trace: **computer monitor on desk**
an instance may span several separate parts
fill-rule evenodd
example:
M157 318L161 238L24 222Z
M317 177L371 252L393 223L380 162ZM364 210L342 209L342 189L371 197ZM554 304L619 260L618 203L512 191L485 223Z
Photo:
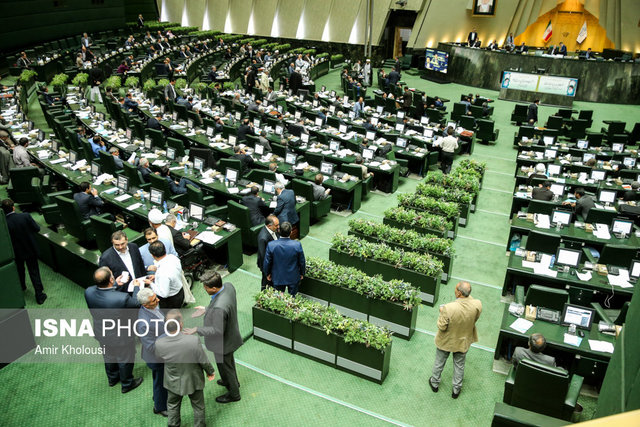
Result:
M535 231L531 231L527 237L527 240L525 246L525 250L530 251L540 252L541 253L552 254L556 253L557 249L560 244L560 236L553 234L549 234Z
M374 141L376 138L376 133L377 132L369 130L371 131L367 131L365 135L366 139L370 141Z
M623 159L623 163L625 167L631 169L635 167L636 163L636 158L630 157L626 157Z
M543 142L546 146L554 144L555 140L555 138L556 137L547 135L543 137Z
M150 202L155 205L159 205L159 206L163 204L163 193L162 191L155 188L151 188L150 191Z
M559 209L555 209L552 214L552 216L551 223L556 224L562 224L563 226L567 226L571 224L572 214L570 211L561 210Z
M406 148L407 144L407 140L405 138L399 137L396 140L396 145L401 148Z
M364 149L362 154L363 158L364 159L369 161L373 159L374 155L374 151L370 149Z
M296 155L295 153L287 152L285 158L285 163L291 165L295 165L296 163Z
M596 181L602 181L606 179L606 171L604 170L592 170L591 175L591 179L595 180Z
M320 173L323 175L327 176L331 176L333 175L334 165L331 163L322 161L320 167Z
M270 180L265 179L263 182L263 192L271 195L275 194L275 182Z
M127 192L129 188L128 183L128 178L123 175L118 175L117 180L117 187L124 192Z
M576 327L581 329L590 330L592 325L595 310L591 308L583 307L566 303L564 309L562 317L562 324L567 326L571 325L575 325Z
M549 176L557 176L561 175L561 165L553 164L549 164L547 168Z
M576 268L579 266L582 252L578 250L563 248L558 248L556 259L556 264Z
M204 212L204 207L201 205L193 203L190 203L189 208L190 217L195 219L201 221L203 220Z
M331 140L329 146L330 144L330 150L334 152L336 152L340 150L340 142L336 140Z
M563 195L565 190L565 186L561 184L552 184L550 188L550 191L554 193L553 194L559 198L561 198Z
M546 158L551 159L555 159L557 155L557 150L551 149L545 149L544 156Z
M578 140L577 143L577 148L582 149L588 149L588 140Z
M228 168L226 170L225 177L227 181L234 183L238 181L238 171L234 169Z
M630 235L633 229L634 221L620 218L615 218L612 223L612 232L617 235L631 236Z
M629 271L629 275L631 279L631 281L636 282L640 276L640 260L633 260L630 267Z
M622 143L613 143L612 146L612 151L615 152L622 153L624 150L624 144Z
M599 194L598 195L598 201L602 203L611 203L609 204L615 203L617 191L607 190L600 190Z

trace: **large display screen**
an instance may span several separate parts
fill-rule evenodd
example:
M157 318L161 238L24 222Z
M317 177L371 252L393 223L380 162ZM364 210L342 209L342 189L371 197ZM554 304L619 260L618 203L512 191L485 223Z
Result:
M425 56L425 68L429 70L437 71L443 73L447 73L448 61L448 53L446 52L433 49L426 49Z
M513 89L567 96L575 96L577 88L578 79L574 78L551 76L504 71L501 82L501 88L508 89Z

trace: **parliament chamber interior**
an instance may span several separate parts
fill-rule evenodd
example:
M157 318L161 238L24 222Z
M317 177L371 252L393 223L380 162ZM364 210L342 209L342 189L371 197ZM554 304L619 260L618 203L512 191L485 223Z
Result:
M640 271L640 3L634 0L5 0L0 3L0 204L0 369L1 425L254 426L322 425L483 426L640 425L640 344L632 335L640 323L640 301L633 300Z

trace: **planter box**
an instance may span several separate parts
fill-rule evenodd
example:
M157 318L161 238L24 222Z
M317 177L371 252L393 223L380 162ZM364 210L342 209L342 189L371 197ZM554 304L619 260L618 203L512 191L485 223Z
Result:
M368 321L373 324L386 327L395 334L393 336L398 336L403 338L410 339L415 331L418 310L418 306L410 310L405 310L402 304L381 300L370 299L370 308Z
M338 336L334 334L328 334L323 330L314 326L310 326L300 323L293 323L294 336L293 349L295 353L300 354L315 360L334 366L336 362L336 357Z
M454 239L457 234L457 230L458 228L460 215L455 215L457 216L449 217L444 217L448 220L453 224L453 229L448 231L447 232L445 237L449 238ZM408 209L411 209L418 212L422 212L432 214L431 212L425 211L421 209L413 207L408 207ZM445 216L443 215L438 215L443 217Z
M471 209L471 205L469 204L463 204L461 203L457 205L459 205L460 213L458 224L463 227L467 227L466 226L470 218Z
M311 278L305 276L300 284L298 292L307 298L320 303L324 305L328 305L330 300L333 286L326 282Z
M373 380L381 385L388 373L391 354L391 343L383 352L357 343L348 344L339 339L338 344L336 363L339 369L349 372L366 379Z
M475 195L474 196L472 201L471 203L470 210L473 214L475 212L478 201L478 197L479 193Z
M361 264L360 270L370 275L380 274L386 280L399 279L410 283L419 289L422 302L430 306L434 306L438 298L440 282L440 277L435 278L403 268L399 268L393 265L380 261L368 259L363 259L341 252L331 248L329 254L329 259L334 262L343 265L351 265L355 260Z
M446 283L450 277L451 273L452 266L453 260L451 256L447 255L440 254L434 253L427 251L415 250L407 246L402 245L375 238L376 237L366 236L363 234L349 230L348 233L349 235L353 235L370 242L377 243L384 243L390 246L390 247L402 249L407 251L411 251L428 254L434 257L443 262L443 271L441 279L442 283Z
M383 219L383 223L397 228L412 229L424 234L432 234L438 237L447 237L449 232L415 226L407 223L400 222L390 218L384 217Z
M330 305L337 309L342 314L349 317L367 321L370 303L370 298L347 288L332 286Z
M293 346L293 326L291 321L282 316L262 309L254 306L253 309L253 317L254 337L258 340L263 341L288 350L292 352Z

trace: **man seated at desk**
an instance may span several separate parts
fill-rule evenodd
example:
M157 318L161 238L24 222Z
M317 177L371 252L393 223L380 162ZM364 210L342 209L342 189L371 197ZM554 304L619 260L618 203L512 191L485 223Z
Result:
M160 110L158 110L154 115L153 117L149 117L147 121L147 128L151 129L160 130L161 132L162 128L160 122L162 119L162 114Z
M253 125L248 118L247 118L242 121L242 122L237 131L237 137L238 141L243 141L247 140L246 135L250 135L254 136L255 134L253 127Z
M94 188L92 188L90 183L85 181L80 184L80 192L75 193L73 197L78 206L81 215L83 219L89 219L93 215L99 215L104 204L103 200L98 195L98 191Z
M534 333L529 338L528 348L520 347L515 348L512 358L512 362L514 366L517 366L520 361L525 358L540 363L554 367L556 366L556 361L554 357L546 355L542 353L546 347L546 339L541 333Z
M559 55L566 56L567 54L567 49L563 42L560 42L558 46L554 46L551 52L551 55Z
M267 152L271 152L272 148L267 138L266 139L267 134L266 131L262 130L258 138L258 143L263 146L265 151Z
M321 185L325 177L321 174L317 174L315 177L315 181L311 183L313 191L314 202L315 201L323 200L327 198L331 190L330 189L326 189Z
M239 160L241 164L240 176L244 175L254 162L254 160L251 156L247 155L244 149L237 145L234 148L234 154L232 158Z
M537 163L535 167L535 172L530 175L529 176L527 180L527 185L529 186L533 180L537 178L546 179L548 178L546 174L546 168L544 164L542 163Z
M626 191L625 192L622 198L623 201L636 201L640 200L640 182L635 181L631 183L631 189Z
M547 180L542 185L541 183L538 187L534 187L532 191L532 200L553 201L554 193L550 189L552 182Z
M168 166L161 167L160 175L166 180L168 181L170 190L172 194L176 195L185 194L187 193L186 185L192 185L197 188L200 188L194 183L183 176L178 182L170 176L170 170Z
M575 190L575 194L576 202L565 201L562 205L568 205L573 207L576 214L580 214L582 216L583 220L586 219L589 210L595 206L595 203L591 195L585 195L585 190L581 187Z
M276 178L276 182L282 183L282 184L286 186L288 184L288 180L285 178L283 174L277 172L278 167L277 163L274 162L269 164L269 171L270 171L274 173Z
M123 161L120 157L119 149L116 147L112 147L109 151L109 153L113 156L115 165L118 170L124 169L123 162Z

